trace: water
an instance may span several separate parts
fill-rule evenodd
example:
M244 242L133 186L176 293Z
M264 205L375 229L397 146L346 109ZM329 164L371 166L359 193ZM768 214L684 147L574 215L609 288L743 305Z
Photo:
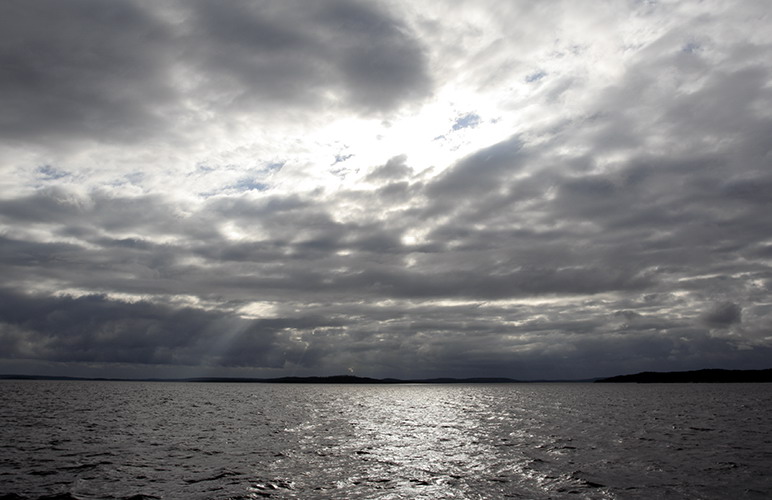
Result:
M772 384L662 385L549 384L363 386L93 382L2 381L0 391L0 496L14 494L33 499L58 494L65 498L94 499L159 498L176 499L319 498L531 499L772 498Z

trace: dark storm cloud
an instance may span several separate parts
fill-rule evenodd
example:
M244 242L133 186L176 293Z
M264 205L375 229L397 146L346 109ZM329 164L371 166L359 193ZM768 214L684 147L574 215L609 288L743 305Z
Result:
M714 306L711 310L707 311L703 318L706 324L715 327L727 327L741 322L741 307L734 303L730 302L725 302Z
M462 202L468 199L477 199L482 195L495 194L496 188L507 181L509 176L515 175L520 167L525 164L526 159L522 152L523 142L518 138L512 138L479 151L458 163L427 189L429 196L433 197L436 203L446 200L441 206L445 207L451 200L455 203Z
M192 308L178 308L141 301L130 303L109 299L101 295L49 297L24 295L2 290L0 294L0 334L4 347L4 357L12 359L34 359L58 362L137 363L142 364L198 365L203 362L210 365L228 367L241 366L282 367L288 356L298 358L297 346L288 340L288 331L298 328L334 325L328 319L303 317L250 320L234 317L226 313Z
M661 369L698 368L706 364L739 367L750 363L763 367L770 350L760 345L746 351L732 338L713 337L706 329L694 326L694 318L669 318L646 311L634 322L620 324L600 311L605 307L603 300L586 300L573 303L502 305L475 305L441 306L434 304L399 303L387 308L351 304L346 307L346 316L354 320L344 328L304 333L302 339L309 344L306 368L319 371L329 367L351 367L362 372L403 376L438 376L449 373L478 376L494 373L518 373L523 377L585 377L622 370L641 371L655 365ZM653 304L661 311L668 302Z
M4 2L0 7L0 106L4 110L0 119L0 134L8 140L43 141L63 135L112 138L122 140L134 140L137 136L155 133L160 111L173 96L167 65L175 56L168 27L133 2L103 2L91 0L76 0L71 2L44 1L26 2L14 1Z
M8 140L40 142L69 138L103 141L133 142L168 133L184 133L185 123L204 124L196 112L239 113L248 111L315 109L329 103L331 93L338 106L364 113L385 112L407 102L427 96L431 89L423 49L394 16L371 4L339 0L309 3L293 2L151 2L80 0L66 3L46 0L33 2L4 2L0 9L0 102L4 111L0 120L0 134ZM186 19L192 22L178 23L172 19Z
M388 110L401 103L427 94L429 87L422 48L406 32L396 19L371 4L335 0L315 3L281 2L255 3L235 1L221 3L197 2L192 12L196 20L187 33L190 60L196 73L207 76L201 86L202 96L228 94L228 107L284 107L295 104L314 105L324 102L324 92L331 91L337 94L336 98L365 112Z

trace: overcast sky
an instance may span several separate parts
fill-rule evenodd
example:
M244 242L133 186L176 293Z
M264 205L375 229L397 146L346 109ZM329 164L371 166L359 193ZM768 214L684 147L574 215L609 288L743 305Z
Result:
M771 367L772 359L772 10L768 2L619 0L615 1L197 1L7 0L0 7L0 372L97 376L258 376L354 374L373 377L500 376L519 378L581 378L651 370Z

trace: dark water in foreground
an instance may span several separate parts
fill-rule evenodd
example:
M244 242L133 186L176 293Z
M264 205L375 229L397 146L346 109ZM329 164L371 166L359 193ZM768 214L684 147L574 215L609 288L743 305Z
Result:
M705 498L772 498L772 384L662 385L548 384L365 386L36 381L2 381L0 389L0 496L14 493L30 499L61 493L84 499L157 497L170 499L323 498L433 499L564 498Z

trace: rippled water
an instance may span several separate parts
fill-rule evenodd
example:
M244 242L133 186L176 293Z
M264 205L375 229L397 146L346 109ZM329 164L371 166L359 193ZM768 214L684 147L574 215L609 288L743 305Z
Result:
M772 384L696 385L518 384L482 385L304 385L3 381L0 385L0 496L14 494L31 499L58 494L65 498L189 498L193 499L260 498L424 498L428 499L563 498L772 498Z

